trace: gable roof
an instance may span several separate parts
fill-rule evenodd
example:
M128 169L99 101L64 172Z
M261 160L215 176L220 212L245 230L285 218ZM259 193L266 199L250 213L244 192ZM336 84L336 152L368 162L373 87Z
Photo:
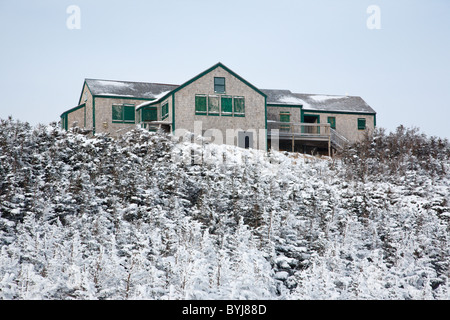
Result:
M291 91L287 90L263 89L262 91L266 93L267 97L267 104L270 105L302 106L303 110L308 111L318 111L341 112L351 112L371 114L377 114L360 96L333 95L313 94L308 94L292 93Z
M191 79L180 85L142 82L121 81L94 79L85 79L86 84L93 95L109 97L113 96L131 98L153 100L149 103L144 103L138 106L140 107L163 100L168 96L185 87L215 69L220 67L265 97L268 105L295 106L300 106L306 111L354 112L358 113L377 114L360 96L346 96L294 93L289 90L269 89L259 89L244 79L220 62L219 62Z
M147 99L156 99L162 93L171 91L178 87L178 85L154 83L122 81L118 81L94 79L85 79L85 82L94 96L112 96Z
M172 93L174 93L190 84L200 78L214 70L219 67L220 67L241 81L266 98L266 94L260 90L260 89L253 85L233 71L220 62L218 62L218 63L209 68L191 79L187 81L174 90L173 91Z

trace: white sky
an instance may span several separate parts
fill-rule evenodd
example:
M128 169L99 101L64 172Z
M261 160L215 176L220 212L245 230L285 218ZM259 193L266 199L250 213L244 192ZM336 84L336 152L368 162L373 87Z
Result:
M84 78L92 78L181 84L220 61L257 87L264 89L288 89L294 92L339 95L347 94L360 96L377 111L377 125L391 131L401 124L410 127L419 127L424 134L450 138L450 0L318 0L314 1L258 0L166 0L162 1L48 0L0 0L0 85L1 91L0 118L10 116L34 124L58 121L61 113L77 104ZM69 5L77 5L81 11L81 30L69 30L65 24L69 15L65 12ZM371 15L365 12L371 4L380 7L381 29L368 30L366 22Z

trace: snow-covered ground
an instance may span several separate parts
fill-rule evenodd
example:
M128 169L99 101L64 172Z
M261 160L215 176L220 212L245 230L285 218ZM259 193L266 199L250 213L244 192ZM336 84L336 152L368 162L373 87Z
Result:
M401 166L406 159L386 162L386 168L395 163L397 171L375 173L381 166L358 152L342 160L244 149L221 145L192 143L175 143L167 136L138 129L117 140L100 135L90 140L84 136L65 132L51 125L32 128L27 124L7 119L0 122L0 299L449 299L449 209L450 164L448 154L432 156L429 164L438 163L442 171L429 170L422 166Z

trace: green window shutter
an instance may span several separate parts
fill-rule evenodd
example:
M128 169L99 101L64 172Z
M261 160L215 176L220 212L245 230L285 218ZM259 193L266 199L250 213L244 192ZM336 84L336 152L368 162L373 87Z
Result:
M288 112L280 112L280 122L290 122L290 113Z
M221 109L222 115L231 115L232 113L232 97L230 96L222 96L221 99Z
M366 119L364 118L358 118L358 130L365 130L366 128Z
M67 132L68 128L68 114L64 114L61 118L61 125L62 129L66 130Z
M290 121L290 112L280 112L280 122L284 122L289 123ZM281 132L289 132L290 130L290 125L280 125L280 128L279 128Z
M208 99L208 115L215 114L219 114L219 97L217 96L209 96Z
M135 121L135 106L133 105L125 105L123 106L124 110L124 122L134 123Z
M162 106L161 110L162 108L162 114L161 118L162 120L168 117L168 104L167 102Z
M214 91L217 93L225 93L225 78L223 77L215 77L214 80Z
M200 115L206 115L207 111L207 97L204 95L199 95L195 96L195 114Z
M156 107L152 107L150 108L143 108L142 111L142 121L157 121L157 111Z
M112 105L112 120L113 122L118 121L123 121L123 106L121 105Z
M331 128L334 129L336 129L336 117L328 117L328 123L329 123Z
M234 115L237 116L245 116L245 101L244 97L234 97Z

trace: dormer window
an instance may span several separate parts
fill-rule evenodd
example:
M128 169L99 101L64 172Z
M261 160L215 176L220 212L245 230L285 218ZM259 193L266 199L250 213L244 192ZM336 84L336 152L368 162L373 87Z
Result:
M225 93L225 78L223 77L215 77L214 80L214 92L219 93Z

